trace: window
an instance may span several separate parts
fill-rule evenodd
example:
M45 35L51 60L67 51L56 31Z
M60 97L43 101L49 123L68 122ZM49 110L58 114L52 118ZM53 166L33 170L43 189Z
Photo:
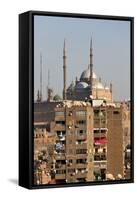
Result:
M75 169L68 169L68 173L74 173L75 171Z
M77 149L76 152L76 154L86 154L87 153L87 149Z
M113 111L113 114L119 114L121 112L117 111Z
M103 153L106 153L106 148L103 148Z
M80 130L77 132L81 135L86 133L86 130Z
M129 131L127 126L124 130L124 135L127 136L128 136Z
M106 156L104 155L95 155L94 158L95 161L106 160Z
M106 131L107 130L103 129L102 128L101 133L106 133Z
M57 136L62 137L60 136L65 136L66 132L64 131L57 131L56 130Z
M81 140L77 140L76 143L77 144L83 144L85 143Z
M77 159L76 162L78 164L85 164L87 160L85 159Z
M94 130L94 132L95 134L106 133L106 130L104 129L99 130L98 128L98 130Z
M56 170L56 174L65 174L66 172L66 170Z
M62 167L61 166L66 164L66 160L57 160L56 163L56 168Z
M94 116L97 117L105 117L106 115L106 111L104 110L94 110Z
M95 153L98 153L98 148L95 148Z
M99 114L99 110L94 110L94 115L98 115Z
M94 133L100 133L100 132L99 128L98 130L94 130Z
M102 124L106 124L106 120L102 120Z
M65 125L65 121L56 121L56 124Z
M86 168L81 168L76 170L79 170L77 171L82 173L86 172Z
M85 125L86 123L86 121L84 120L80 120L76 122L78 123L76 124Z

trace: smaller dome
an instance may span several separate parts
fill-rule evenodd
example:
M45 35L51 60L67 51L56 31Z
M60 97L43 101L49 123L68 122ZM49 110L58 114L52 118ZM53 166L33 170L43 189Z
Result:
M73 80L67 89L69 91L73 91L75 86Z
M54 101L58 101L62 99L61 98L57 93L53 98Z
M104 89L104 87L101 82L99 82L96 84L96 88L100 89Z
M107 86L105 86L105 90L109 90L109 87Z
M83 89L88 87L88 84L84 82L79 82L78 84L77 82L76 89Z

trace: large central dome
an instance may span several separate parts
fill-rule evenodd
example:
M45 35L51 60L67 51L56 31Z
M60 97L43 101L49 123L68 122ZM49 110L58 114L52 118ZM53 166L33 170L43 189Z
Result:
M88 84L85 82L80 82L76 85L76 89L84 89L88 87Z
M90 68L89 68L85 70L84 70L81 75L80 80L85 79L89 79L90 77ZM93 71L93 79L97 79L97 77L95 73Z

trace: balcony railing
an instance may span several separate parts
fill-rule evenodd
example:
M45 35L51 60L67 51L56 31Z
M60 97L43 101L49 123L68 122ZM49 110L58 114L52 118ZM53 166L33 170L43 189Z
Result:
M56 163L55 166L56 169L63 169L61 170L66 169L66 164Z
M87 144L85 143L80 143L82 144L76 143L76 149L86 149L87 148Z
M86 159L87 157L87 153L83 154L79 154L75 155L77 156L77 159Z
M106 128L107 127L107 123L106 122L104 123L103 123L98 122L94 123L94 128Z
M105 168L103 169L107 168L107 161L94 161L94 169L100 169L103 168L101 169Z
M106 155L95 155L94 157L94 161L106 161L107 159Z
M87 162L83 163L78 163L76 164L76 168L79 168L77 169L81 168L85 168L87 166Z

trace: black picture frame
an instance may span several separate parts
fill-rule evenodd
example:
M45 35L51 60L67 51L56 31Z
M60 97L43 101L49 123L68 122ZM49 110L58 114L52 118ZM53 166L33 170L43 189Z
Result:
M134 183L134 17L115 16L99 15L86 14L66 13L53 12L33 11L29 11L19 15L19 185L26 188L30 189L34 189L63 187L67 187L97 185L111 184ZM34 185L33 182L33 150L34 145L33 138L33 132L34 110L33 98L34 96L34 15L47 16L67 17L78 18L98 19L107 20L114 20L129 21L130 23L130 84L130 89L131 105L130 109L131 123L130 129L131 133L131 179L125 180L97 181L81 183L54 184L48 185L50 184L44 185Z

